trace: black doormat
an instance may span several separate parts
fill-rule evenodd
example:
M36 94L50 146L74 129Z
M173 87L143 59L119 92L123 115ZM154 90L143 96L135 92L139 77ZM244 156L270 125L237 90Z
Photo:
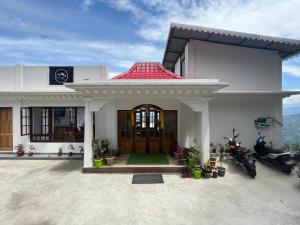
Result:
M149 184L164 183L163 179L162 174L135 174L137 175L133 175L132 185L133 184Z

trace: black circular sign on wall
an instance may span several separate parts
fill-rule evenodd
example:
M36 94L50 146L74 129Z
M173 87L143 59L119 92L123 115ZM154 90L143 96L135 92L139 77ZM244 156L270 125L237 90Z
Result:
M66 83L72 83L73 81L73 75L74 71L73 67L63 66L64 67L50 66L49 69L49 84L52 85L63 85Z
M55 76L55 81L60 84L62 84L68 81L68 76L69 76L67 71L64 69L58 69L57 71L56 69Z

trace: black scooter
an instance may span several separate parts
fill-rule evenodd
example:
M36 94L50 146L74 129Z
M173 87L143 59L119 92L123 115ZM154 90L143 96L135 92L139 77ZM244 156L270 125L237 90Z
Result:
M254 147L256 158L260 160L264 163L272 165L278 169L288 174L290 174L295 165L296 164L292 161L292 157L291 153L283 149L275 149L265 146L266 142L264 140L265 136L262 136L260 132L258 132L259 137L258 137L256 141L256 145Z
M228 140L228 147L227 151L229 151L230 155L235 159L236 159L238 163L243 165L247 170L249 175L250 176L254 178L256 175L256 169L255 160L253 160L251 151L250 150L245 148L246 147L241 147L241 142L236 141L236 139L240 134L235 135L235 129L233 129L233 137L231 138L224 137L225 140Z

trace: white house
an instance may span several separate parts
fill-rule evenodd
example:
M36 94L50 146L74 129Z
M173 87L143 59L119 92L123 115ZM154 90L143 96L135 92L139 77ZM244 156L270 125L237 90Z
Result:
M84 168L93 167L92 138L108 139L123 153L146 153L161 152L170 153L178 145L191 146L196 137L203 150L202 157L204 162L208 160L210 143L224 143L223 136L230 136L232 128L236 128L245 147L252 147L259 129L276 146L282 146L282 99L300 92L282 91L282 61L300 53L300 41L186 25L178 24L171 24L167 45L162 63L136 63L127 71L111 79L108 78L108 70L106 66L92 67L75 67L17 66L0 68L0 151L13 151L13 146L20 143L25 144L34 143L38 152L49 153L57 152L58 147L66 148L71 142L77 151L79 145L84 145Z

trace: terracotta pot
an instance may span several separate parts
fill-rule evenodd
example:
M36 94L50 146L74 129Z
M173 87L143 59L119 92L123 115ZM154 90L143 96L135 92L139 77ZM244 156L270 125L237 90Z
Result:
M212 177L215 178L219 177L218 176L218 171L213 171Z
M68 155L70 158L73 154L73 152L69 152Z
M213 168L216 164L216 161L214 161L210 160L210 164Z
M58 152L58 156L62 156L62 152Z
M29 152L28 154L30 157L33 156L33 152Z
M192 178L193 174L192 176L192 170L190 169L188 169L187 173L187 177L190 178Z
M20 157L24 155L24 151L17 151L17 153L16 153L18 157Z
M182 172L181 176L182 178L186 178L187 176L187 168L182 168Z

